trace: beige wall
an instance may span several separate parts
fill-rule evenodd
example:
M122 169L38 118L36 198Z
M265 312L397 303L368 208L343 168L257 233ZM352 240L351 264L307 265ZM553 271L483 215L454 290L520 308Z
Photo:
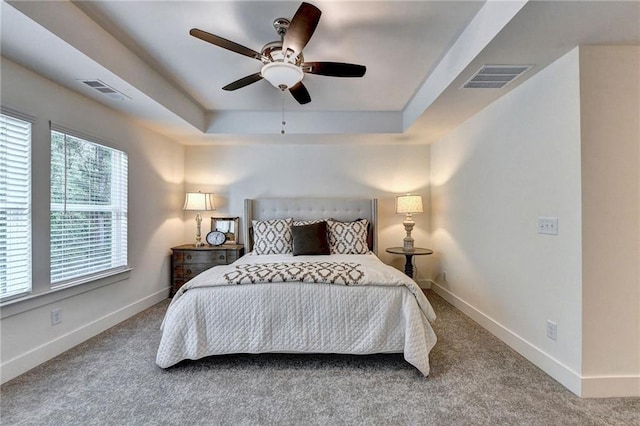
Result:
M3 382L23 372L167 297L169 284L169 247L183 242L183 222L182 218L184 147L164 137L144 129L125 116L60 86L2 58L2 106L34 117L33 136L33 227L32 236L33 242L34 286L49 286L49 120L110 142L125 150L129 156L129 265L134 268L128 279L77 295L69 297L7 317L8 309L3 309L0 323L2 376ZM62 324L51 326L51 309L62 308Z
M392 136L365 138L369 140L376 139L379 143L367 144L358 137L345 135L329 137L333 142L328 144L306 143L304 135L297 139L287 138L278 143L265 144L251 138L235 139L236 145L186 146L185 173L185 185L188 190L214 191L217 210L214 215L243 216L243 202L244 198L313 196L379 198L379 254L382 260L400 269L404 268L404 257L390 255L384 252L384 248L401 245L405 234L402 224L403 216L395 214L395 196L408 192L422 195L425 211L429 210L429 145L410 145L394 141ZM429 214L414 214L416 225L413 234L416 246L429 247ZM429 271L429 259L416 257L416 277L422 285L428 285ZM187 213L184 239L190 242L193 238L195 227L193 216ZM209 223L206 219L203 223L203 232L209 232Z
M640 277L640 47L589 47L580 47L582 196L583 280L582 298L583 310L583 374L586 379L584 393L587 397L609 388L611 382L623 382L629 391L618 393L628 394L635 389L636 396L640 394Z

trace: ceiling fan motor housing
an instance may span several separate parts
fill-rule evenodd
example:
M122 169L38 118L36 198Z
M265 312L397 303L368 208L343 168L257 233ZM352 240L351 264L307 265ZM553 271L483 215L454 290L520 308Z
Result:
M283 62L285 61L285 56L282 50L282 41L275 41L265 44L261 51L261 55L270 61L262 61L265 63L278 61ZM287 58L287 62L292 63L299 66L304 62L304 57L302 53L299 53L295 58L289 57Z

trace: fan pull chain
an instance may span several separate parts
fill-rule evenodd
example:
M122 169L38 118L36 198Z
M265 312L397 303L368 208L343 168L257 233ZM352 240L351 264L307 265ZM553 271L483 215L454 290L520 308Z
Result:
M281 128L281 134L284 135L285 133L285 125L286 125L284 108L285 102L285 93L286 92L282 91L282 119L281 123L282 127Z

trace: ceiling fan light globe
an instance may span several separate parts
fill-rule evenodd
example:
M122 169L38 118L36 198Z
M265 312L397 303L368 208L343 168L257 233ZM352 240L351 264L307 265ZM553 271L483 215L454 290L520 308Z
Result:
M282 85L286 88L291 88L303 79L304 73L300 67L290 63L284 62L273 62L266 64L262 67L261 72L262 77L275 87L282 90Z

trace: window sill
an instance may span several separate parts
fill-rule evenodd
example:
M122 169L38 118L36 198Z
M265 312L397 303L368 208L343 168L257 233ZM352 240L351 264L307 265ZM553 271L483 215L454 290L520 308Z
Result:
M0 305L0 320L65 299L108 285L128 279L133 268L127 268L111 272L111 273L80 280L69 284L57 287L45 292L36 294L32 294L19 298L6 301Z

